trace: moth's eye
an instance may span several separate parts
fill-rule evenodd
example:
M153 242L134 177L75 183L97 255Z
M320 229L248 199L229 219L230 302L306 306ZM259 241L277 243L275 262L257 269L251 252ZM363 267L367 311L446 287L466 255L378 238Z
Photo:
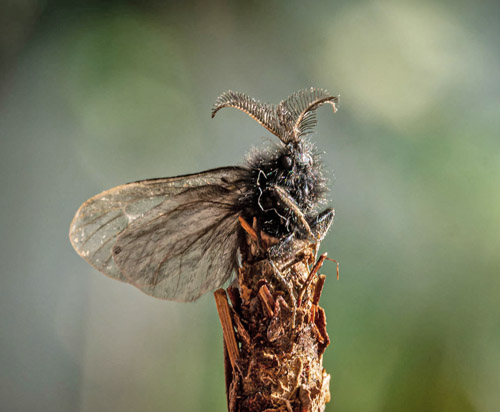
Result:
M292 168L293 164L292 158L286 155L280 158L280 164L285 170L289 170Z

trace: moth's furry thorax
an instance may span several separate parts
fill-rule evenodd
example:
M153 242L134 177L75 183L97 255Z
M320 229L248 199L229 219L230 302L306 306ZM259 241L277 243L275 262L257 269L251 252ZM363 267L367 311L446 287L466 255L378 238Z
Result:
M250 193L246 194L244 201L248 206L244 211L244 218L251 220L255 217L262 228L270 235L280 237L294 231L295 225L295 217L273 192L273 187L277 186L284 190L297 205L306 217L313 213L324 200L327 189L323 175L320 158L313 144L307 139L302 139L297 142L274 144L263 149L255 149L248 155L247 164L249 172L249 179L248 183L251 188Z

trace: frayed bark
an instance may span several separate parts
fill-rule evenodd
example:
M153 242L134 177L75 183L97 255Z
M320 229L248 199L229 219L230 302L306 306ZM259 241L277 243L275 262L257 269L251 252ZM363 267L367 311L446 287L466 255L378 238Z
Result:
M230 365L226 365L226 381L229 412L313 412L324 411L325 405L330 399L329 385L330 377L322 366L322 356L330 341L326 329L326 319L324 311L318 304L325 277L316 275L324 258L323 254L310 271L309 267L315 262L317 246L306 241L296 240L287 245L287 253L281 253L271 261L268 257L269 248L276 240L267 236L262 232L258 233L255 226L251 231L244 227L247 235L242 248L242 264L238 274L239 288L229 287L226 292L232 302L230 307L224 289L215 291L217 306L223 327L225 347Z

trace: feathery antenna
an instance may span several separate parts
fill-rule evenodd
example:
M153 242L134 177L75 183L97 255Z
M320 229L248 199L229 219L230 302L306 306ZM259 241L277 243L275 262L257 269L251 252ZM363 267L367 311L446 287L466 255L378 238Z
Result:
M221 108L228 107L234 107L246 113L269 131L278 137L284 143L298 142L302 137L312 132L317 123L316 119L315 110L323 104L331 104L335 113L337 108L338 97L330 94L325 90L312 88L300 90L279 103L279 105L272 105L263 103L244 94L239 92L228 91L218 97L212 110L212 119Z

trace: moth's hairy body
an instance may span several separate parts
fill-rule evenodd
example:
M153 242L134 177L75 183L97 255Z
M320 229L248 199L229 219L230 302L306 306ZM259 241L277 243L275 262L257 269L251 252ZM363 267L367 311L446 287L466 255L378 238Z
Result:
M250 201L246 198L242 200L246 203L242 216L251 223L255 216L259 227L268 234L277 238L297 232L299 238L305 234L297 228L298 216L288 207L274 189L276 187L283 189L296 204L301 213L309 220L313 220L315 210L324 200L324 196L327 190L318 157L311 143L306 141L302 141L297 144L287 144L263 151L256 151L250 158L248 167L251 175L250 179L252 187Z
M240 93L226 92L217 101L212 115L223 107L234 107L244 111L281 139L278 145L253 152L244 166L219 168L195 174L168 178L144 180L116 187L91 198L80 207L70 227L70 239L76 251L94 267L109 276L132 284L148 294L163 299L182 301L191 301L225 283L237 265L237 253L244 234L238 218L256 224L259 230L279 239L281 244L293 237L318 241L324 236L333 219L333 209L328 209L317 215L317 207L323 202L326 188L318 156L305 136L315 124L314 110L322 104L329 103L335 108L336 98L319 89L309 89L294 94L276 106L262 104Z

